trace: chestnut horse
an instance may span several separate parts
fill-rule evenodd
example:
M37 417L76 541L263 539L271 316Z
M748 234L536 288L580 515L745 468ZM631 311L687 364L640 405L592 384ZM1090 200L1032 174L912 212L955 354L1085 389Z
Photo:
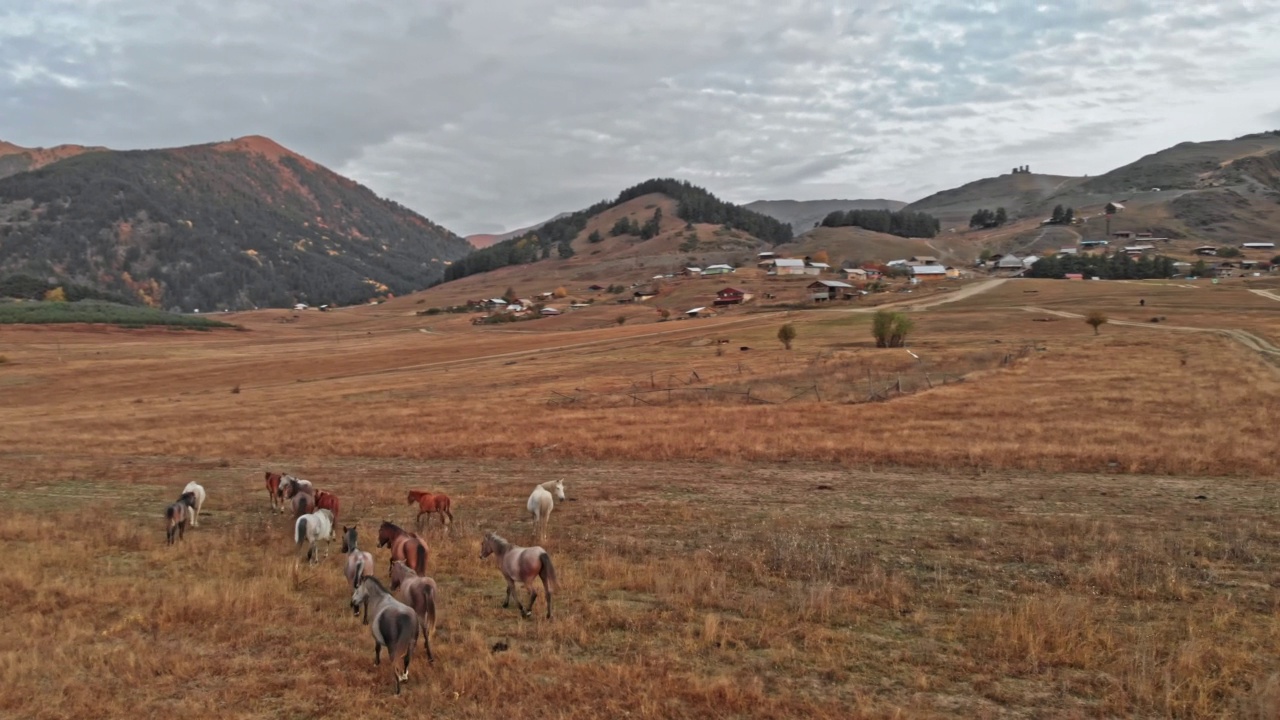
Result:
M435 663L430 646L430 635L434 630L436 623L436 605L438 594L436 582L432 578L420 576L402 561L395 561L391 563L390 577L391 581L390 589L400 601L414 609L418 617L428 662Z
M421 528L423 514L427 515L429 520L430 514L439 512L443 526L447 527L453 520L451 512L451 500L447 495L440 493L430 493L418 490L408 490L407 504L418 504L419 511L415 519L415 526Z
M411 568L420 575L425 575L429 548L425 539L415 533L409 532L385 520L381 525L379 530L377 547L389 547L391 551L391 562L402 560Z
M546 595L547 619L552 618L552 596L555 590L556 578L549 554L541 546L523 547L513 545L493 532L487 532L482 542L480 559L493 555L497 565L507 582L507 592L503 607L509 607L509 601L514 597L522 616L526 618L530 617L537 597L534 580L540 577ZM530 606L527 610L521 605L515 586L516 581L522 582L531 594Z
M278 511L283 512L282 491L281 486L283 475L279 473L274 473L270 471L265 471L265 482L269 497L270 504L273 511Z
M339 515L339 508L340 504L338 496L330 492L316 489L314 496L315 509L328 509L332 512L335 522Z

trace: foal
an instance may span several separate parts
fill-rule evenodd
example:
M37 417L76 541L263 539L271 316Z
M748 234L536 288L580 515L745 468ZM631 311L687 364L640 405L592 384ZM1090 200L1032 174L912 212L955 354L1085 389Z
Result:
M402 561L392 561L390 573L391 582L390 589L400 601L413 608L417 615L429 664L435 662L430 647L430 634L434 631L436 623L436 603L438 592L436 583L432 578L419 575Z
M509 601L514 597L522 616L526 618L530 617L537 597L534 582L535 578L540 578L546 595L547 613L546 618L552 619L552 597L556 583L556 576L549 555L542 547L536 546L527 548L513 545L493 532L487 532L482 542L480 558L484 559L493 554L497 565L507 581L507 592L503 607L509 607ZM531 594L530 606L527 610L521 605L515 585L517 581L522 582Z
M371 576L366 576L357 583L351 598L351 606L354 614L358 615L362 606L367 606L367 611L372 617L370 628L375 641L375 665L380 665L382 648L386 647L395 677L395 693L400 694L401 683L408 680L408 669L418 633L418 618L413 609L395 599L377 579ZM403 674L395 667L396 660L403 655Z

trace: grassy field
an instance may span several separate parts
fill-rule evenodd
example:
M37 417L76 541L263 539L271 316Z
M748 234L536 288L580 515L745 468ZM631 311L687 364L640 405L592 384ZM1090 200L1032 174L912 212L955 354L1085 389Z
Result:
M707 320L613 325L605 308L584 310L576 328L471 327L468 316L416 317L417 297L330 313L263 311L231 318L252 332L178 334L87 326L0 327L0 454L0 545L9 561L3 580L0 716L43 717L181 714L196 717L395 717L410 712L446 717L1272 718L1280 714L1280 529L1274 444L1266 430L1280 414L1280 384L1272 355L1212 330L1242 329L1269 343L1280 303L1237 283L1190 288L1167 284L1011 281L947 304L948 292L895 298L917 323L907 351L874 349L864 308L733 314ZM443 593L434 667L416 659L403 697L392 697L388 671L372 667L370 634L349 614L336 543L318 568L296 566L286 518L268 514L262 470L289 470L338 493L369 550L380 520L410 521L403 492L412 487L449 492L458 521L448 534L432 528L430 569ZM544 542L560 573L556 620L524 620L501 606L503 579L478 553L481 530L494 529L521 545L534 542L522 504L535 483L561 477L569 488ZM164 547L161 510L191 478L209 489L206 518L177 549ZM860 396L868 377L876 383L906 377L908 394L877 403ZM1115 319L1096 334L1080 320L1056 315L1099 309ZM765 403L704 391L651 392L668 388L749 389ZM785 351L775 336L783 321L798 328L795 350ZM930 389L919 376L953 378Z

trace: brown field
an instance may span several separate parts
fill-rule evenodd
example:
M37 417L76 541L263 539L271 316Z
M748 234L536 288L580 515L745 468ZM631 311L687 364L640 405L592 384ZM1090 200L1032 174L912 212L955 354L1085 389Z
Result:
M1280 555L1274 423L1280 412L1275 343L1280 301L1251 291L1266 285L1009 281L967 296L945 289L883 298L915 310L910 351L874 349L869 314L853 304L809 312L729 312L715 319L612 325L617 308L590 308L567 323L472 327L467 316L415 317L414 309L437 305L449 286L385 304L326 313L266 311L230 317L247 331L188 332L70 327L0 327L1 546L4 552L0 716L397 717L407 713L447 717L1276 718L1280 712ZM265 468L291 471L339 493L368 550L380 519L411 520L403 492L411 486L450 492L458 521L449 534L432 528L430 568L443 593L434 667L416 657L404 695L393 698L389 671L373 668L369 631L350 615L336 545L318 568L296 567L286 518L268 514L260 475ZM546 541L561 578L554 621L501 609L503 580L477 553L482 528L531 544L523 503L535 482L564 477L571 501L557 506ZM161 510L191 478L209 489L204 522L176 549L164 546ZM901 381L907 394L867 403L867 390ZM1075 315L1097 309L1115 319L1096 334ZM774 337L784 321L799 331L790 353Z

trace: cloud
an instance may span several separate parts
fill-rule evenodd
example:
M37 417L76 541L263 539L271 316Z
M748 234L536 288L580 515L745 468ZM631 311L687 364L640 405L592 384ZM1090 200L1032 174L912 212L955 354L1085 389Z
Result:
M1280 6L1243 0L1200 5L1174 0L1068 0L1060 3L866 0L855 7L812 0L711 2L707 0L516 0L405 2L394 0L232 0L217 4L188 0L9 0L0 13L0 138L31 146L75 142L124 148L180 145L263 133L462 233L518 227L594 202L648 177L679 175L737 202L772 197L916 197L1025 163L1045 172L1095 174L1179 141L1230 137L1275 126L1273 69L1280 65Z

